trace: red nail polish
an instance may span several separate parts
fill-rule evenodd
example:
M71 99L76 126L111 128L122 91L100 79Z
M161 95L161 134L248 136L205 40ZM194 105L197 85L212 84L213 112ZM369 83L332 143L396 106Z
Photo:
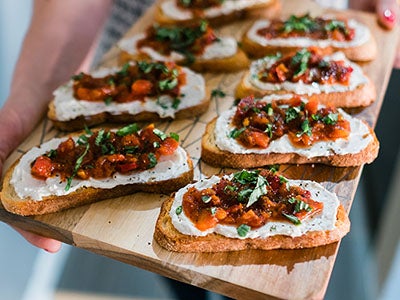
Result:
M392 23L394 23L396 20L395 14L393 14L393 12L389 9L385 9L385 12L384 10L383 15L386 21Z

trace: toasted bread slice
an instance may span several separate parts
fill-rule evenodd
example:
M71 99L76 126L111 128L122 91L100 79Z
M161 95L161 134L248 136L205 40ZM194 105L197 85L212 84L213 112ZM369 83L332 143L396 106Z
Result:
M350 231L350 222L346 212L340 203L335 211L328 212L334 214L333 219L336 214L336 221L334 221L334 227L326 230L308 230L298 236L292 236L284 234L274 234L263 237L256 237L242 238L228 237L219 233L213 232L202 236L183 233L177 229L174 225L171 215L176 214L174 207L175 194L166 200L162 205L160 214L157 221L154 236L155 240L163 247L170 251L185 252L212 252L235 251L253 249L265 250L278 249L294 249L315 247L332 243L338 241ZM337 201L336 195L327 192L329 201ZM319 193L326 193L326 191L320 185ZM187 222L180 218L180 222ZM272 227L268 230L273 231L274 227ZM195 225L185 224L190 227ZM202 184L208 180L204 179ZM275 228L280 226L275 224ZM331 199L336 197L336 200ZM236 231L234 229L230 232Z
M378 155L379 149L379 143L374 132L365 122L353 118L341 111L341 113L351 123L350 136L346 139L340 139L331 142L333 146L326 142L318 142L308 148L298 148L293 146L283 138L282 143L286 144L279 147L274 143L276 151L269 151L270 144L266 149L254 148L247 148L238 143L236 140L229 137L231 127L223 125L229 123L234 113L234 108L230 111L225 112L210 122L207 126L202 139L201 157L203 161L211 165L216 166L239 168L251 168L277 164L299 164L318 163L340 167L356 166L373 162ZM219 140L231 142L219 146L217 140L217 134ZM276 140L273 142L280 143L285 134L281 139ZM335 143L338 143L337 150L333 149ZM222 125L217 129L217 122ZM233 148L229 145L233 142ZM223 151L220 149L226 147ZM358 147L356 150L352 147Z
M205 19L214 26L218 26L237 21L237 20L242 19L258 18L262 17L269 18L276 16L280 12L281 4L279 0L270 0L258 1L249 5L245 3L239 3L236 9L229 9L227 12L210 14L205 10L203 15L195 15L189 10L182 10L182 15L179 14L179 8L177 13L175 12L176 8L176 0L160 0L156 7L155 18L156 23L163 25L188 25ZM170 13L166 12L171 5L174 9L174 13ZM249 0L241 0L240 2L244 2ZM232 2L232 0L228 0L225 2Z
M179 89L183 92L180 97L175 99L168 95L162 97L163 101L156 97L147 97L143 100L119 103L115 102L110 103L95 101L78 100L74 96L73 85L72 80L65 85L58 88L54 93L54 99L50 102L47 116L52 121L54 126L59 129L65 131L73 131L80 130L87 126L89 127L107 122L116 123L126 123L150 121L157 121L163 119L181 119L199 115L207 111L210 101L209 94L203 76L183 67L186 77L186 83ZM117 71L113 69L102 69L97 71L101 74L112 74ZM173 102L178 99L178 102Z
M266 95L294 93L301 95L306 98L317 98L320 103L337 107L347 108L364 107L368 106L376 100L376 89L374 84L363 71L360 66L348 61L342 56L339 51L332 56L325 57L337 57L345 60L346 64L352 68L350 79L348 84L342 84L338 83L332 86L328 83L324 84L315 84L317 83L305 84L302 82L289 82L265 84L256 79L256 74L260 69L264 63L267 64L275 59L266 57L262 59L253 62L249 71L245 72L241 80L236 88L235 95L236 98L243 98L252 95L256 97L261 97Z
M0 195L1 201L7 211L12 213L26 216L31 215L38 215L56 212L106 199L114 198L138 192L161 193L168 194L191 182L193 178L193 165L191 159L183 148L179 147L173 155L164 157L154 168L143 171L138 171L116 177L95 180L95 182L77 181L71 184L70 190L65 191L65 182L58 182L57 177L48 184L46 181L34 178L30 172L31 163L38 157L58 145L61 139L51 140L40 147L33 148L16 161L6 172L3 182L3 187ZM30 191L25 191L26 186ZM19 185L16 190L15 184Z
M201 25L207 23L194 24L196 25L186 26L162 27L154 26L148 28L147 32L137 34L133 36L125 38L119 41L118 46L120 50L119 60L121 65L134 60L146 60L173 61L180 65L184 65L197 72L209 72L213 73L224 72L235 72L248 68L250 62L245 53L238 47L237 42L232 36L219 36L216 38L214 31L209 25ZM158 50L157 45L151 44L152 39L159 38L158 35L162 35L162 39L158 43L162 42L162 49ZM192 46L196 49L204 43L204 48L200 55L197 51L191 52ZM147 43L147 38L151 46L142 45L138 46L144 39ZM186 38L193 36L197 36L188 45ZM187 45L184 47L178 46L176 45ZM170 34L175 37L171 39ZM170 35L164 33L167 31ZM163 52L159 51L163 49Z
M261 58L268 55L274 55L278 52L284 55L299 50L304 47L314 46L320 48L324 54L330 54L339 51L343 52L347 58L353 61L363 62L375 59L377 52L377 45L374 37L366 26L354 20L349 20L351 25L355 27L355 41L344 42L340 42L328 39L321 40L310 38L289 37L283 38L272 38L268 39L256 34L258 30L269 25L271 21L267 20L258 20L251 26L249 30L244 33L242 39L242 49L252 58Z
M191 63L185 63L184 60L178 60L177 63L188 66L191 69L197 72L222 73L220 72L236 72L248 68L250 62L245 53L238 47L235 54L231 56L219 58L205 59L201 58L197 58ZM152 57L144 53L130 53L124 50L121 50L119 60L120 58L120 65L134 60L147 60L151 61Z

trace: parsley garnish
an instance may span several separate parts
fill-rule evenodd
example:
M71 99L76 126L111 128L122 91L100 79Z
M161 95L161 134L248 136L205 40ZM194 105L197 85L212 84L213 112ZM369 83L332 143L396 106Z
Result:
M288 123L293 120L297 118L300 112L300 108L298 107L291 107L287 109L285 115L285 122Z
M208 195L203 195L201 198L201 199L203 202L204 203L209 203L212 199L212 197Z
M173 102L171 106L173 109L178 109L179 106L181 102L182 101L178 98L174 98Z
M70 78L75 81L78 81L82 79L84 75L84 73L82 72L78 73L80 74L74 75Z
M182 206L178 206L176 209L176 211L175 211L177 215L180 215L182 212L183 211Z
M307 119L302 122L301 127L302 131L296 134L298 138L299 137L303 135L304 134L308 134L306 135L311 136L312 134L312 129L309 123L308 119Z

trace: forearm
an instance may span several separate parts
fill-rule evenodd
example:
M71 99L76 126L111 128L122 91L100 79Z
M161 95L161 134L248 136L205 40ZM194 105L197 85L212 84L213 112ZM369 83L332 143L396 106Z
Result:
M58 86L67 80L76 72L88 53L100 30L110 9L111 0L36 0L34 6L34 10L31 23L23 44L20 56L15 69L9 96L0 113L0 126L2 133L0 140L0 170L2 162L9 153L13 149L29 134L45 112L53 91Z

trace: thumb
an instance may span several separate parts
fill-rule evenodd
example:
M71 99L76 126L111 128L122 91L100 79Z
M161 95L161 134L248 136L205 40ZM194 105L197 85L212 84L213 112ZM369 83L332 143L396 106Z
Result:
M400 15L399 14L399 5L396 0L378 0L377 3L376 10L378 18L378 22L385 28L387 29L391 29L395 26L397 22L399 22Z

